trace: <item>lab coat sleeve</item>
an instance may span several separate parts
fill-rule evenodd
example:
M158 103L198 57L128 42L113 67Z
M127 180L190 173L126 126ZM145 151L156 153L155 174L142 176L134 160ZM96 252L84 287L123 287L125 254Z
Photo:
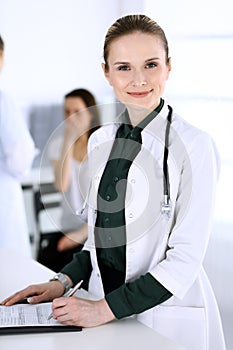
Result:
M20 109L16 107L14 103L5 95L1 94L0 99L0 139L1 145L5 159L6 169L12 176L19 177L23 175L31 167L34 157L36 153L34 143Z
M179 188L176 201L173 205L175 206L174 213L174 220L167 242L168 246L164 257L159 264L150 271L152 275L174 295L182 299L195 280L198 274L204 258L208 243L214 211L215 195L216 184L219 174L220 162L213 140L206 134L201 132L186 144L187 155L184 159L183 165L181 170Z

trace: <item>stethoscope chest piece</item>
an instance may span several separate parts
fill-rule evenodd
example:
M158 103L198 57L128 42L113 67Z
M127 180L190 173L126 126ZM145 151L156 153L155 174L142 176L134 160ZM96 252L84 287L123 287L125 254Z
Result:
M172 216L171 215L172 206L170 198L169 199L167 195L164 195L163 201L161 203L161 213L162 215L166 215L168 219Z

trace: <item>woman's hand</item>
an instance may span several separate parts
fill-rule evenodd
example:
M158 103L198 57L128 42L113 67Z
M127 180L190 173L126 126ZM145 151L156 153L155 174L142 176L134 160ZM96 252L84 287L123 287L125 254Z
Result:
M47 301L51 301L55 298L61 297L64 292L64 288L60 282L58 281L50 281L52 282L42 283L44 284L31 285L26 288L22 290L17 292L3 301L2 300L1 305L10 306L24 299L28 299L26 300L31 304L35 304L41 302Z
M91 113L87 109L71 115L65 120L65 137L73 143L77 141L79 137L83 135L88 132L89 132L91 123L92 117Z
M57 246L57 250L60 252L75 248L76 247L81 244L82 245L83 245L87 238L88 232L88 228L87 224L84 224L79 230L70 232L66 234L62 237L59 240Z
M67 298L64 297L53 300L53 318L59 322L67 325L71 325L85 327L92 327L101 325L111 321L116 318L115 317L108 305L105 299L97 301L88 300L75 297L71 297Z

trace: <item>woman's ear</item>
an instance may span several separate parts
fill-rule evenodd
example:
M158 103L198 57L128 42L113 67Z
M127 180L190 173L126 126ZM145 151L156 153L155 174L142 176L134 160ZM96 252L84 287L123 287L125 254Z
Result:
M110 85L112 85L109 77L109 73L107 69L106 68L106 64L104 63L101 64L102 68L102 69L104 73L105 77L108 81Z
M0 50L0 73L3 67L4 59L4 55L3 51Z
M171 57L169 57L167 63L167 79L168 79L172 68L171 63Z
M171 61L171 57L168 58L168 63L167 63L169 71L170 72L172 68Z

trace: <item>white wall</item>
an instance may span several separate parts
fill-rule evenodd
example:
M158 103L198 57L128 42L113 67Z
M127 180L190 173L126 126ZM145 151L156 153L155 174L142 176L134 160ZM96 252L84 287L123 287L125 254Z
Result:
M103 76L101 68L103 39L108 27L121 15L128 9L124 1L108 0L42 0L38 1L24 0L0 0L0 32L4 39L6 47L5 58L5 65L0 82L0 86L8 91L24 105L35 103L49 103L61 100L65 92L76 87L87 87L95 93L99 102L105 101L111 91ZM142 1L132 1L128 2L132 11L140 10Z

